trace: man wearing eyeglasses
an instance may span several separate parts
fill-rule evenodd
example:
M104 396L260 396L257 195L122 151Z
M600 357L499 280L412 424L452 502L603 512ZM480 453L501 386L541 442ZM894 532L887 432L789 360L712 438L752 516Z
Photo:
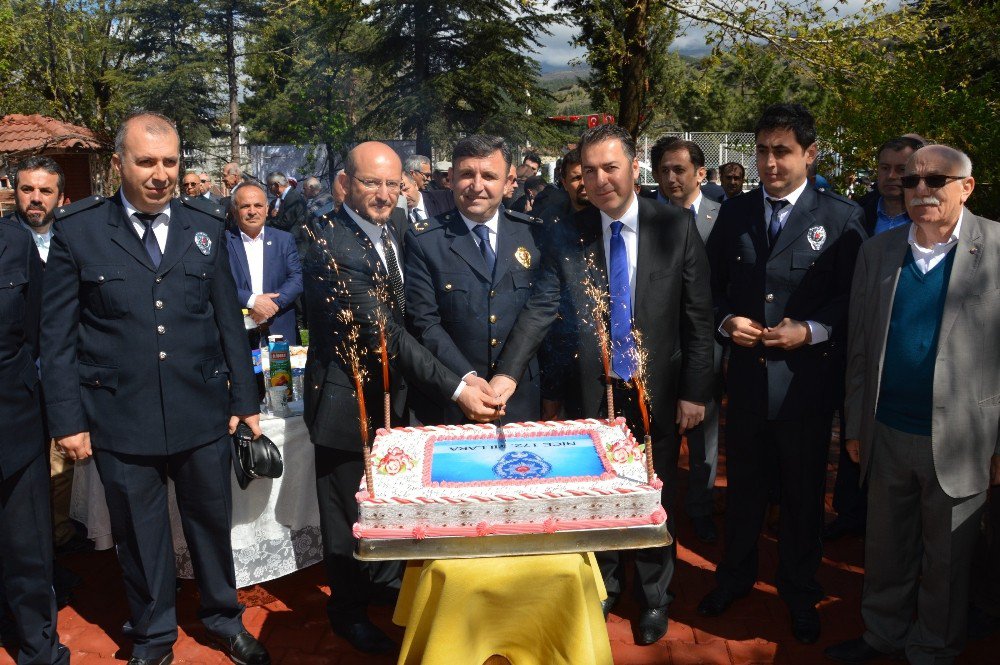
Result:
M425 190L433 175L430 159L424 155L414 154L407 157L404 164L404 170L415 182L418 190Z
M918 149L909 159L901 182L907 212L913 223L880 234L862 246L851 293L846 405L846 448L870 482L862 614L867 629L862 637L830 647L826 655L838 661L859 663L891 655L904 655L911 664L952 662L964 645L971 558L988 487L1000 483L1000 350L995 342L1000 334L1000 225L973 214L964 206L975 186L970 159L962 152L939 144Z
M394 212L401 188L402 164L393 150L383 143L365 142L352 149L338 178L345 192L344 204L321 231L320 241L313 244L304 263L304 289L313 325L306 367L305 418L315 450L317 492L325 560L331 591L326 611L334 631L364 653L385 653L396 648L390 639L367 618L367 606L374 596L388 597L400 571L397 563L364 564L353 558L355 541L351 530L358 517L356 495L364 470L361 435L353 371L346 358L351 349L361 354L361 366L369 378L363 392L371 414L383 398L382 369L379 359L380 321L384 321L390 363L393 425L407 425L408 386L416 387L442 405L454 402L472 420L485 421L503 413L484 379L458 375L439 361L404 330L406 307L402 267L405 217ZM376 423L367 423L369 441L374 440Z

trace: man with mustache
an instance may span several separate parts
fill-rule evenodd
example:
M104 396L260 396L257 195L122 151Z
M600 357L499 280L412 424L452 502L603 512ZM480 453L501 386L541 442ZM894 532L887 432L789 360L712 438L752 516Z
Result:
M970 576L969 568L988 488L1000 484L1000 354L996 342L1000 329L1000 225L973 214L964 206L975 186L970 159L962 152L943 145L931 145L912 153L900 182L911 223L886 231L863 245L851 293L846 402L846 448L870 483L862 609L866 630L862 637L827 648L826 655L841 662L861 663L891 655L904 655L911 664L951 663L963 648Z

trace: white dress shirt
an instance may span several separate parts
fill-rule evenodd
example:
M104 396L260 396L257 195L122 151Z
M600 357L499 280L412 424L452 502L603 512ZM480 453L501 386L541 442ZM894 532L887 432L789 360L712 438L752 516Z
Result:
M342 207L353 221L355 221L369 238L383 263L383 266L388 270L386 259L386 255L382 240L382 226L373 223L366 220L361 217L345 203ZM402 265L399 249L393 241L392 249L399 267L401 279L405 279L402 274Z
M52 235L52 226L44 233L39 233L32 227L22 222L22 226L32 233L32 237L35 243L40 257L43 263L47 262L47 257L49 252Z
M638 213L639 209L638 198L633 192L629 207L620 219L614 219L608 216L604 211L600 211L603 235L603 244L605 253L607 274L610 285L611 267L611 260L610 243L612 235L611 225L615 220L623 223L621 234L624 241L628 259L629 291L634 311L638 245Z
M247 260L250 275L251 289L251 295L246 304L247 309L252 309L255 303L256 295L264 293L263 281L264 261L264 251L266 227L260 230L256 238L252 238L241 230L240 234Z
M491 219L480 224L471 220L459 211L459 213L473 237L478 247L480 242L479 236L472 231L477 226L485 226L488 230L488 237L491 247L496 255L498 247L498 236L499 208L495 212Z
M151 229L157 242L162 254L165 250L166 246L170 216L170 207L168 203L157 215L151 225ZM134 229L141 240L145 231L145 225L134 216L139 211L126 199L123 189L120 195L127 215L131 221Z
M911 223L908 234L908 241L915 264L924 275L945 259L949 251L958 243L961 225L964 215L964 209L960 215L951 235L947 241L935 244L930 248L925 248L918 243L915 235L916 225Z

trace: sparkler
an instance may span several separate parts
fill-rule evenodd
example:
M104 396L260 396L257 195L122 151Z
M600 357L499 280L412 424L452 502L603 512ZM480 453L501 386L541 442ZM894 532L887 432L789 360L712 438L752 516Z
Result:
M375 322L379 330L379 351L382 369L383 397L383 408L384 424L386 429L391 429L391 404L389 358L387 347L387 339L388 309L389 296L386 281L381 273L375 272L374 287L369 293L378 305L374 312Z
M367 373L361 361L359 350L359 328L353 317L350 309L342 309L338 315L339 320L348 325L349 332L345 341L338 350L342 358L350 367L357 396L359 415L359 427L362 443L366 485L369 495L374 498L374 489L371 459L371 448L369 438L369 428L364 393L364 383Z
M611 372L609 352L610 340L605 322L609 314L609 300L610 296L607 290L597 285L590 275L600 270L596 265L594 254L592 253L584 257L587 269L583 282L584 290L591 303L591 314L593 318L596 334L598 338L606 385L607 416L609 422L614 420L614 411L613 390L611 382Z
M633 378L637 392L638 404L643 422L644 430L644 442L647 477L648 482L652 483L655 478L655 474L653 466L653 455L651 438L649 408L649 396L645 388L646 371L648 360L648 353L644 346L641 332L633 326L632 333L634 343L632 352L635 363L635 371Z

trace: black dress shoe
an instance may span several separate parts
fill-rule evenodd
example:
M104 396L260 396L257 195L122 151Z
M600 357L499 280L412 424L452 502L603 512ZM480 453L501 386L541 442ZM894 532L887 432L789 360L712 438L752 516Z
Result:
M269 654L260 642L245 630L231 636L222 636L212 635L213 640L232 662L238 665L269 665L271 661Z
M638 644L645 645L649 645L655 643L666 634L668 626L668 618L667 607L660 608L648 608L642 611L639 619L638 628Z
M701 516L692 518L692 522L697 538L705 543L716 543L718 536L714 522L710 516Z
M396 649L395 643L380 629L369 621L365 620L357 623L333 626L334 632L344 638L356 649L364 653L390 653Z
M727 589L723 587L716 587L704 597L697 607L697 611L700 615L708 617L714 617L719 616L726 611L733 601L746 594L737 595L731 592Z
M791 611L791 627L793 635L798 642L805 644L811 644L818 641L821 627L819 613L814 607L801 610Z
M170 665L173 661L173 655L172 650L160 657L145 659L134 656L129 659L128 665Z
M605 621L607 621L609 615L612 610L617 604L618 600L618 596L609 596L601 602L602 611Z
M829 542L837 540L847 535L853 535L864 536L865 527L850 523L848 521L837 518L825 526L822 535L823 540Z
M823 651L826 657L839 662L857 664L862 664L876 659L890 657L891 654L884 653L869 645L863 638L860 637L855 639L849 640L828 647Z

